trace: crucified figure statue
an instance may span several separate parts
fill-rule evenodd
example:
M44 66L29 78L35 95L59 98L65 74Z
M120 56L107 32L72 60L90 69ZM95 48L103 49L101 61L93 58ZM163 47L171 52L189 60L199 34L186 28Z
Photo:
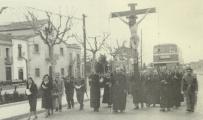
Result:
M129 29L131 34L130 43L130 47L134 49L137 49L138 47L139 41L139 37L137 32L138 26L145 18L148 14L151 9L147 9L145 14L138 22L129 20L129 22L120 17L118 13L117 16L121 21L129 26Z

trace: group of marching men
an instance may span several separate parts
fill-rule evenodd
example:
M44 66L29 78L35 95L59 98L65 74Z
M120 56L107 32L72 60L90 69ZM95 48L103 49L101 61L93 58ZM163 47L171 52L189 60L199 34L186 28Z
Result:
M179 108L185 97L186 101L187 109L188 112L194 112L194 109L197 99L198 84L196 76L193 71L190 67L186 67L185 71L181 71L177 69L170 70L164 69L159 70L155 69L149 71L143 70L140 74L134 75L136 74L126 74L124 69L118 68L115 72L111 73L101 74L95 72L89 76L90 94L90 106L94 109L95 113L99 111L100 104L101 90L100 88L104 88L104 91L102 103L107 103L109 107L113 107L113 112L124 112L126 107L127 95L130 94L133 96L133 102L136 109L147 107L155 107L156 105L160 105L160 111L169 111L173 108Z

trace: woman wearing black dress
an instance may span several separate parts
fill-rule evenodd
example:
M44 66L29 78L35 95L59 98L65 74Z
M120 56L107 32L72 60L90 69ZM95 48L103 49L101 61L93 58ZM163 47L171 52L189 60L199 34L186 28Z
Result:
M53 86L51 81L50 80L49 76L47 75L46 74L43 78L42 85L41 83L42 93L42 108L45 108L46 109L46 113L45 117L49 117L50 116L50 112L52 112L52 107L53 109L52 102L52 93L51 95L52 86Z
M37 103L37 96L38 90L36 85L31 77L29 77L27 81L26 93L28 97L30 108L30 113L28 117L28 120L30 120L30 119L32 115L32 114L36 117L33 119L37 119L36 107Z

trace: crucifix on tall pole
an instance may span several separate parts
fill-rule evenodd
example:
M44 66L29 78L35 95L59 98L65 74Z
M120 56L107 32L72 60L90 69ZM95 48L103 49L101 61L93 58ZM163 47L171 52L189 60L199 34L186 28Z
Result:
M129 26L130 34L131 32L130 42L130 46L132 50L132 53L135 54L134 63L134 73L135 75L139 75L138 70L139 70L138 61L138 54L137 50L138 48L139 40L138 31L137 33L138 26L145 18L149 13L155 13L156 11L156 9L154 8L138 9L137 9L134 7L138 4L132 3L128 5L130 8L130 10L129 11L113 12L111 14L111 18L119 18L121 21ZM144 14L144 16L137 21L137 15L141 15ZM129 20L127 21L121 17L125 17Z

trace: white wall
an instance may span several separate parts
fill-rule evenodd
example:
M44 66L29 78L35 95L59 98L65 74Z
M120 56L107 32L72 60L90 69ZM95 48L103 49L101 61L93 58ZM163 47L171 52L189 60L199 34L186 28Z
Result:
M30 75L39 86L40 84L44 75L49 73L49 69L50 63L46 61L46 58L48 58L48 48L47 46L39 36L35 36L35 37L30 38L27 40L23 40L13 39L12 41L12 45L13 51L12 49L13 55L13 79L18 79L18 69L21 68L23 69L24 75L25 80L26 78L26 64L25 60L21 59L18 58L18 44L21 44L22 46L22 53L24 53L24 57L28 59L28 69L29 77ZM72 47L68 47L63 43L60 44L55 46L54 48L54 52L55 56L59 56L56 58L58 58L55 66L55 72L61 73L61 68L64 68L64 73L66 77L68 74L68 67L70 62L69 56L70 58L69 53L72 53L72 58L76 60L77 54L81 54L81 49L73 46ZM8 34L9 33L13 35L33 35L33 31L31 30L22 30L18 31L3 32L4 34ZM34 44L38 44L39 46L39 52L38 54L34 52ZM40 69L40 75L38 78L35 74L35 69L38 68ZM60 53L60 48L63 48L64 54L64 56L61 56ZM76 69L73 72L75 78L77 75ZM76 68L76 62L75 61L74 68ZM1 73L1 69L0 71Z
M39 36L35 36L37 37L30 38L28 43L29 49L28 48L29 54L29 62L28 67L30 76L31 76L38 85L40 84L42 79L43 75L48 74L48 68L49 64L46 62L45 58L48 57L48 52L47 54L48 48L43 42ZM39 53L35 53L34 50L34 44L38 44L39 46ZM40 69L40 75L39 77L35 76L35 69L38 68Z
M57 59L58 57L55 68L55 72L57 72L61 74L61 68L64 68L64 76L67 76L68 74L68 66L69 62L67 49L66 45L62 43L62 44L55 46L54 50L54 54L58 56ZM62 55L64 56L60 55L60 48L63 48L64 55Z
M9 41L4 41L0 40L0 81L5 81L6 79L6 68L5 70L6 66L5 64L6 52L6 48L9 48L10 50L10 57L12 57L12 50L11 43L7 42ZM12 69L12 65L7 65L11 67L11 71Z
M27 79L26 74L27 74L26 71L26 63L24 59L18 57L18 45L21 44L22 48L22 56L26 58L28 58L27 47L27 41L23 40L21 40L13 39L12 42L12 46L13 50L12 48L13 58L13 78L14 80L18 80L18 71L21 67L23 69L23 73L24 79Z

